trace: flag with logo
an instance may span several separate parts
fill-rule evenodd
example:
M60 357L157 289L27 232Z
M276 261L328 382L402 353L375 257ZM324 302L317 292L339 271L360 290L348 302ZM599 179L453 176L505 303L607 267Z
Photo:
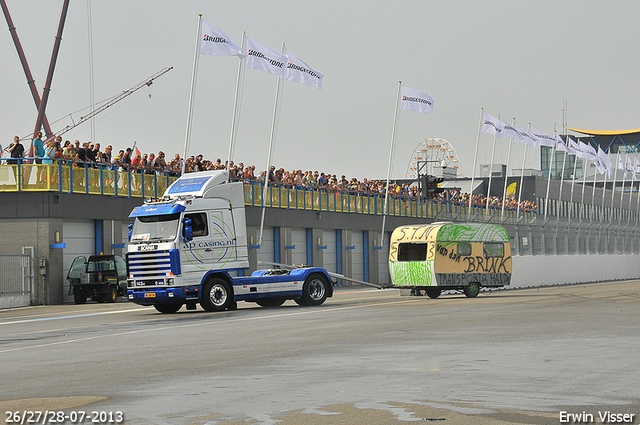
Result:
M280 77L284 77L285 66L287 63L287 55L279 52L254 41L247 37L246 40L247 52L247 56L245 60L245 68L256 69L262 70L272 75Z
M595 149L591 146L587 144L586 144L579 140L579 143L580 149L584 156L582 158L594 161L597 156L597 153Z
M315 70L291 53L287 51L286 53L288 60L284 73L284 79L288 81L292 81L322 89L323 74Z
M483 113L483 117L482 132L486 133L491 134L498 137L502 137L502 130L503 132L505 121L496 118L485 112Z
M206 21L202 21L199 52L201 54L205 54L219 56L235 56L244 57L241 48L235 43L218 27Z
M433 109L433 97L426 93L403 86L401 88L401 110L406 110L417 111L429 114L431 114Z
M549 147L555 147L556 143L555 139L553 136L549 135L544 132L533 127L531 127L530 132L531 134L535 136L538 140L539 145Z
M626 169L620 154L618 154L618 164L617 168L624 171L624 177L626 178L628 173Z
M521 135L515 127L509 124L505 121L501 119L500 120L503 125L503 130L501 136L502 137L506 137L513 138L515 141L520 142L524 142Z
M520 126L516 124L515 127L516 131L519 133L520 137L514 140L521 142L534 147L538 146L539 144L537 137L532 134L531 133Z
M626 166L626 171L632 172L634 181L636 178L636 172L632 162L631 158L627 155L625 168Z

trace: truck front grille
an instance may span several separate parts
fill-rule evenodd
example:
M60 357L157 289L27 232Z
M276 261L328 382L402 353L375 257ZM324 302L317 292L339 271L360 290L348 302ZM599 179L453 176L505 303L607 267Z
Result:
M157 250L159 251L128 252L129 273L131 278L143 280L154 280L163 279L168 276L180 274L179 250Z

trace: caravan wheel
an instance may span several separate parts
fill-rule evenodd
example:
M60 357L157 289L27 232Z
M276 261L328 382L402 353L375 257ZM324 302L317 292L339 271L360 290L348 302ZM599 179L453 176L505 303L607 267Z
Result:
M464 287L464 293L467 297L471 298L475 298L479 294L480 288L480 286L478 282L470 282L468 286Z

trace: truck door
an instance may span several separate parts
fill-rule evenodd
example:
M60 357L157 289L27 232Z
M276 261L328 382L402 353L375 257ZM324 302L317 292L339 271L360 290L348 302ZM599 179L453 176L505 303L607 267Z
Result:
M209 215L213 260L216 268L224 268L229 261L235 261L237 258L236 238L231 211L230 209L222 209L218 210L212 210Z
M185 214L185 218L191 219L193 234L193 239L183 243L183 248L180 253L184 273L207 271L211 269L213 247L211 241L211 235L210 226L206 212L192 212ZM182 236L185 236L183 226Z

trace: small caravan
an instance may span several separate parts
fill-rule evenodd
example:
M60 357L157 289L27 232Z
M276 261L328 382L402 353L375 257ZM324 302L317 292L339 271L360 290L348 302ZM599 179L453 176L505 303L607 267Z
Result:
M437 298L443 290L462 290L467 297L477 297L481 287L502 287L510 284L512 270L511 251L508 233L501 225L482 223L465 223L437 222L432 224L400 226L393 231L390 242L389 266L392 282L395 287L412 289L412 294L421 295L423 290L430 298Z

